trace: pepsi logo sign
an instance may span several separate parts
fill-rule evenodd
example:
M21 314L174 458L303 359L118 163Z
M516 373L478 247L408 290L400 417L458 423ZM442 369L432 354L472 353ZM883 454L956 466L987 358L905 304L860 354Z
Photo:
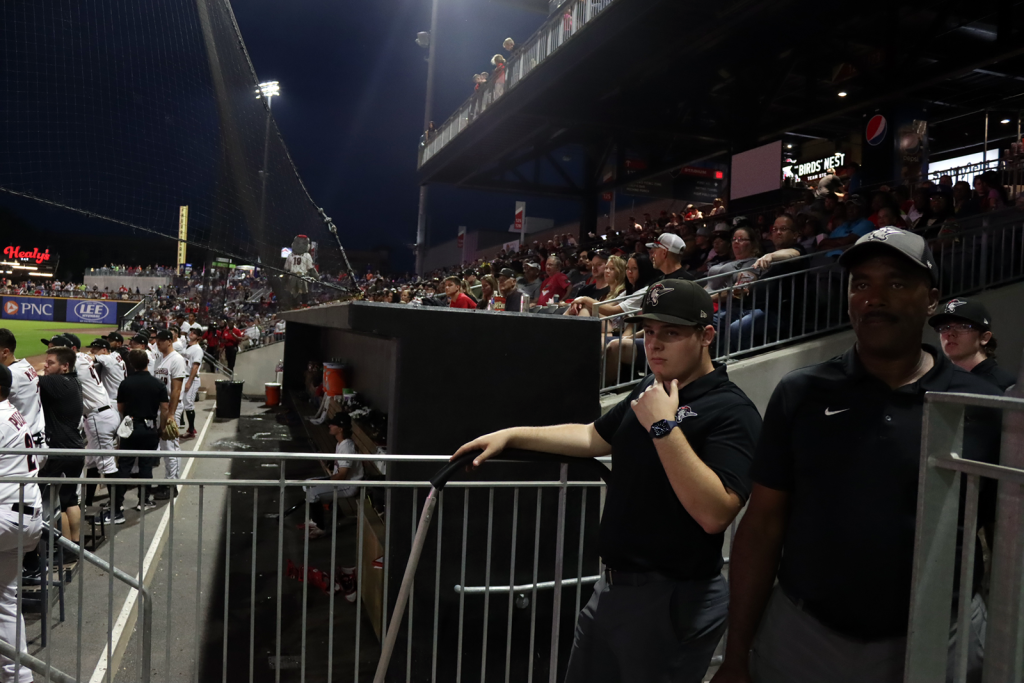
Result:
M874 116L869 120L866 128L865 137L868 144L872 146L877 146L884 140L887 130L887 122L884 116L879 114Z
M80 302L74 306L74 314L84 322L102 322L110 315L110 309L107 304L98 302Z
M7 315L12 316L17 315L19 308L18 303L14 301L7 301L5 304L4 309Z

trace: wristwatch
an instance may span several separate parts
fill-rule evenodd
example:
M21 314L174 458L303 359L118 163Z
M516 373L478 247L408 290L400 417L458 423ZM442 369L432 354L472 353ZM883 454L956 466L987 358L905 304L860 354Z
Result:
M667 420L663 419L653 423L649 432L652 439L656 439L664 437L671 433L671 431L677 427L679 423L675 421Z

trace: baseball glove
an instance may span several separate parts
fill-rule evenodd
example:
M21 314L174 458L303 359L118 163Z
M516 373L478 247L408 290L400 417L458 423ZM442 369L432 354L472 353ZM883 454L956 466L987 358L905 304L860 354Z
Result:
M168 420L162 434L162 438L169 441L177 439L179 436L179 429L175 420Z

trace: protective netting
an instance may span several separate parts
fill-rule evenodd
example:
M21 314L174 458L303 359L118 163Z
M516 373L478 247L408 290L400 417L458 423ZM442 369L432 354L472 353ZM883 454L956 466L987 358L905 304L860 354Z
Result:
M300 232L317 242L320 269L337 275L345 260L339 241L304 187L264 99L258 96L258 82L227 0L149 0L123 3L112 0L17 0L0 4L0 189L173 239L178 238L178 206L189 205L188 243L273 268L282 268L281 250Z

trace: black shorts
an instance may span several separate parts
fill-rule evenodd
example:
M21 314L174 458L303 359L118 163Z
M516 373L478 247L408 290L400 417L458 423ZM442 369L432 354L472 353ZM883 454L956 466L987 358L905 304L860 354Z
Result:
M46 463L39 471L38 476L54 478L62 477L69 478L78 478L82 476L84 465L84 457L57 457L49 456ZM79 499L77 491L78 484L60 484L57 495L63 511L79 505ZM49 501L48 494L44 489L43 494L43 501Z

